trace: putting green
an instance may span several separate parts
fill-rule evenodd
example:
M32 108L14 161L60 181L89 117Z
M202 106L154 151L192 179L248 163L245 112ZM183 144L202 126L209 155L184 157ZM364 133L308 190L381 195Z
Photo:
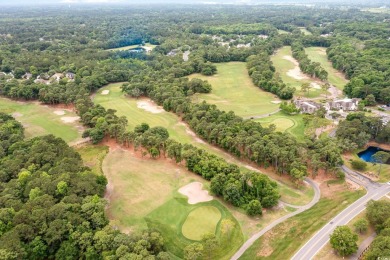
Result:
M284 132L285 131L290 128L294 126L295 124L294 120L287 118L277 118L269 122L265 123L263 123L264 126L268 126L272 124L274 124L276 127L276 131Z
M213 206L203 206L197 208L190 212L182 227L182 232L185 237L192 240L201 240L203 235L207 233L215 233L217 225L221 218L221 213L219 209Z

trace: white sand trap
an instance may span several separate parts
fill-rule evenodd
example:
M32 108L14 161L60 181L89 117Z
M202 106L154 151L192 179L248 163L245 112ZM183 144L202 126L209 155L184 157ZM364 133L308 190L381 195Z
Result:
M296 66L299 66L299 64L297 60L296 59L289 55L286 55L282 57L282 58L291 62Z
M103 95L108 95L110 91L111 90L104 90L100 93Z
M57 110L53 112L55 114L60 116L65 115L65 111L63 110Z
M145 110L146 111L150 112L155 114L164 112L164 109L158 106L153 102L149 100L141 100L137 102L137 107Z
M321 89L321 87L318 83L314 82L313 81L310 85L312 88L317 89Z
M73 123L79 120L81 118L77 116L74 117L61 117L61 120L66 123Z
M275 104L279 104L283 101L277 101L279 100L275 101L271 101L271 103Z
M291 56L290 55L286 55L282 57L284 58L283 59L287 60L291 62L295 65L295 68L288 71L287 74L289 76L295 79L300 80L306 79L310 78L306 75L300 70L298 61Z
M191 204L196 204L201 202L205 202L213 200L213 197L208 194L208 191L202 189L203 185L202 183L198 182L192 182L180 188L179 191L182 194L188 197L188 203Z

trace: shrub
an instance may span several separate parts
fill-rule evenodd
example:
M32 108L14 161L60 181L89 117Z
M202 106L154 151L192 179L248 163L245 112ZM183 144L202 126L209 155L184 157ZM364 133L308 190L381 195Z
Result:
M366 170L367 166L367 163L361 160L352 160L351 164L353 169L358 170L362 170L362 171Z

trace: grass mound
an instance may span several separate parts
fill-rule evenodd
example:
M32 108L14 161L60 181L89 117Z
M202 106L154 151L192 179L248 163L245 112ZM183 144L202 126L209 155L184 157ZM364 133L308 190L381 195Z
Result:
M215 234L216 229L217 225L221 218L221 213L216 207L210 206L203 206L195 209L196 210L191 211L184 223L182 227L182 232L185 237L192 240L201 240L202 236L207 233L211 233Z
M295 121L291 119L287 118L275 118L275 119L267 123L263 124L264 126L268 126L272 124L273 124L276 126L276 130L279 131L283 132L292 127L295 125Z

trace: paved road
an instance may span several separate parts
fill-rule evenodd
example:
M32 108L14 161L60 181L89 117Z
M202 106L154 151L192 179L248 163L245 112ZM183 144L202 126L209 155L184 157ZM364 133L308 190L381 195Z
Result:
M304 206L299 207L295 206L294 207L298 208L297 210L276 220L257 233L255 234L244 243L241 248L237 251L235 255L232 256L231 260L235 260L240 258L245 251L258 239L268 231L272 229L274 227L288 219L304 211L311 208L313 206L319 201L320 197L320 190L317 184L311 180L307 178L304 180L313 187L315 193L314 197L310 203Z
M336 227L341 225L345 225L357 215L365 209L368 201L373 200L378 200L383 197L390 192L390 184L380 184L372 181L368 178L353 171L349 169L345 166L340 167L345 173L347 178L365 187L367 191L367 194L352 204L336 216L310 239L292 258L292 260L312 259L322 247L326 245L329 240L330 235Z

